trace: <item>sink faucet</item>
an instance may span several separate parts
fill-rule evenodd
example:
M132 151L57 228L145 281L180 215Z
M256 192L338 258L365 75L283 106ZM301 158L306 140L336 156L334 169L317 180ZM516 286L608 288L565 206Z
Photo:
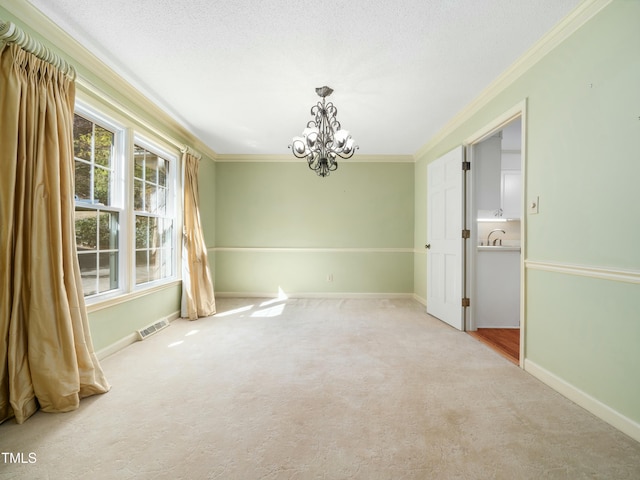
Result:
M491 245L490 240L492 234L498 232L502 232L503 234L507 234L506 233L503 229L495 229L490 231L487 237L487 245ZM493 242L493 245L496 245L496 241L499 239L495 238Z

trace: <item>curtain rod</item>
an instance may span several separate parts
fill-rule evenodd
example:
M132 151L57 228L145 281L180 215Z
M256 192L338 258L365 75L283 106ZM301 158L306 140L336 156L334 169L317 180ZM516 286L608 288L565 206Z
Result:
M198 160L202 160L202 156L197 152L190 147L188 146L184 146L179 150L184 154L189 154L193 156Z
M31 37L14 23L6 21L0 19L0 41L7 44L12 43L17 45L26 51L33 54L38 58L46 62L51 64L73 79L76 79L76 69L61 57L39 42Z

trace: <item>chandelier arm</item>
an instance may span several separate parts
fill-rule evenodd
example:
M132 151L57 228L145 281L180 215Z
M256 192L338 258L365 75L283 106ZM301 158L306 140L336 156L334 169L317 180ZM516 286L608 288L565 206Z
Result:
M293 149L294 156L297 158L302 159L307 157L309 155L307 154L299 154L294 150Z
M344 159L348 159L352 157L357 149L360 147L356 146L348 154L344 154L341 152L336 150L335 152L340 158Z

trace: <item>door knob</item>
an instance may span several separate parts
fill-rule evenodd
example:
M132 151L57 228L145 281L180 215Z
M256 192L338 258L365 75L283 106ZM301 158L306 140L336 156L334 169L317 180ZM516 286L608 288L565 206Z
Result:
M425 247L426 249L430 249L431 247L431 245L430 244L426 244Z

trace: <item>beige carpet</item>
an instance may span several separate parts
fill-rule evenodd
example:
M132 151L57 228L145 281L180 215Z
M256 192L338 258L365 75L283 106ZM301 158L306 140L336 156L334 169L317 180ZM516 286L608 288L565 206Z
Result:
M26 463L34 452L36 463L8 464L0 460L0 479L368 479L597 479L640 479L640 444L576 406L476 340L426 315L421 305L411 300L219 299L217 316L192 322L177 320L167 329L104 360L102 364L113 387L108 394L84 400L79 411L66 414L38 413L22 426L9 421L0 426L0 452L23 452Z

